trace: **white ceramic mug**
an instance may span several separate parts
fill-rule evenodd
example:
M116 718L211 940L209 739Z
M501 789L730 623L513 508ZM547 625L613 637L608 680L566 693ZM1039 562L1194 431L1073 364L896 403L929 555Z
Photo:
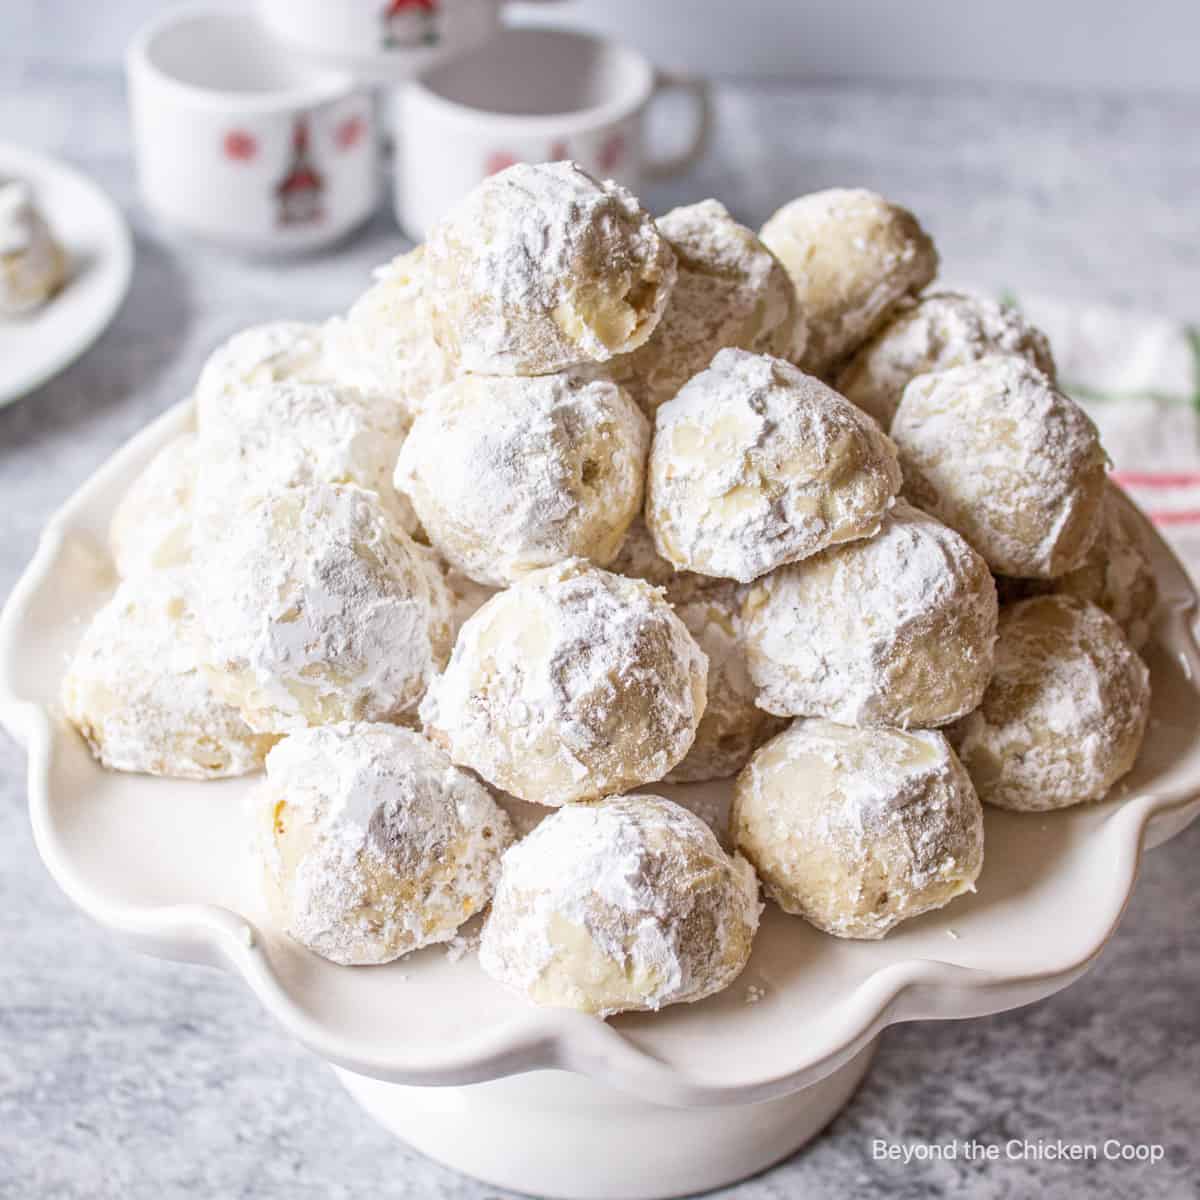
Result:
M644 180L680 171L702 153L710 130L708 86L701 80L661 72L640 54L617 43L575 32L522 27L506 29L476 51L433 68L399 90L393 100L392 120L397 149L395 199L398 222L409 236L419 241L442 215L483 178L515 162L572 159L600 178L613 178L636 191ZM691 101L694 116L687 144L677 153L659 159L648 155L644 143L645 117L652 98L667 90L683 91Z
M188 232L256 253L309 249L332 242L366 219L375 208L378 191L378 140L373 99L346 74L304 65L275 42L252 14L200 5L172 10L137 34L128 50L126 65L135 154L141 191L147 207L162 220Z
M294 51L319 64L346 70L361 80L396 83L486 42L499 28L502 0L258 0L259 15L272 34Z

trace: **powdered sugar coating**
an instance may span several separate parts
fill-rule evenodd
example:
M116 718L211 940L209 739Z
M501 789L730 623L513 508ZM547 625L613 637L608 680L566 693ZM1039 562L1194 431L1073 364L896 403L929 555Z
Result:
M938 257L934 244L910 212L867 190L834 188L802 196L781 207L763 226L760 237L786 267L796 290L799 310L805 316L808 329L807 345L798 362L805 370L822 376L861 345L906 297L917 294L937 275Z
M1051 595L1029 599L1005 608L1001 613L994 675L978 709L963 719L950 734L983 802L1018 811L1046 811L1102 799L1135 762L1149 717L1150 689L1148 669L1123 636L1119 626L1096 605L1068 596Z
M332 373L341 382L380 392L412 416L424 410L434 392L453 377L451 364L435 340L424 248L420 246L376 270L374 284L357 300L344 318L335 318L326 325L324 336L326 352Z
M610 795L663 777L690 749L705 708L706 658L661 594L641 581L618 576L578 559L531 573L487 602L462 627L447 669L432 685L420 711L428 736L446 749L453 761L472 768L487 781L521 799L552 806Z
M828 546L873 534L900 487L901 477L893 446L875 423L824 384L781 359L726 348L657 413L647 486L646 519L659 553L678 567L703 574L748 582L785 563L796 562Z
M459 926L489 903L499 874L501 855L512 839L511 823L486 789L417 733L389 724L339 723L295 733L281 741L266 758L267 779L257 798L261 814L258 848L270 904L288 935L332 962L349 965L386 963L423 946L450 940Z
M875 537L841 546L773 573L749 590L743 607L749 671L759 690L758 705L777 715L821 716L852 726L938 727L958 718L978 705L992 672L997 616L996 591L985 562L953 531L901 501L896 505Z
M651 534L643 518L639 516L631 524L619 551L609 567L613 572L642 580L657 588L665 588L676 580L695 580L702 583L713 581L707 578L680 571L658 553Z
M445 584L426 556L400 531L390 525L375 495L350 485L315 485L268 494L248 508L200 553L198 615L207 638L205 662L216 690L239 709L253 729L281 733L340 720L397 720L413 714L434 673L445 663L449 648L451 600Z
M443 580L449 593L451 601L451 646L455 641L462 626L479 608L496 594L498 590L478 583L447 562L433 547L418 547L424 552Z
M968 775L942 734L932 731L857 729L820 719L800 719L756 753L737 781L731 824L737 846L756 868L768 895L786 911L803 917L818 928L837 937L879 939L902 921L941 907L973 886L983 864L984 836L982 808Z
M1129 503L1122 495L1119 486L1109 480L1103 496L1100 532L1080 567L1057 578L1053 583L1057 592L1095 603L1118 623L1135 650L1139 650L1148 642L1153 629L1158 601L1158 588L1152 565L1145 548L1143 529Z
M249 387L240 394L238 410L225 421L201 426L196 454L200 465L196 493L196 516L205 536L221 525L237 518L238 511L270 491L314 484L353 484L376 495L393 526L411 534L420 528L407 499L396 490L391 479L395 461L410 427L405 411L381 393L325 383L283 382Z
M246 391L266 385L288 381L322 383L334 382L334 374L325 354L323 327L314 324L291 321L276 321L250 327L234 335L212 352L203 367L193 393L198 428L202 431L236 421Z
M488 374L534 376L593 362L603 362L644 344L658 323L675 280L674 256L647 213L628 191L612 182L600 183L571 162L535 165L517 164L481 182L431 233L426 248L436 340L458 369Z
M1017 309L982 296L948 292L927 295L905 307L856 352L837 375L836 388L888 430L906 385L917 375L963 365L993 354L1005 354L1021 356L1053 380L1057 372L1046 336L1025 321Z
M1121 488L1109 479L1102 502L1101 529L1081 566L1053 580L1027 580L1004 577L996 580L1002 603L1012 602L1052 591L1095 603L1118 623L1135 650L1140 650L1147 642L1153 629L1158 599L1158 589L1152 566L1143 543L1143 533L1129 502L1121 496Z
M192 509L199 468L199 451L197 435L189 432L172 439L151 460L130 485L114 513L109 529L109 544L118 573L125 578L144 571L182 566L191 560L193 518Z
M611 364L615 376L649 415L674 396L687 380L708 366L717 351L728 346L790 359L801 355L806 337L806 325L797 310L795 291L784 268L751 230L735 222L721 202L712 199L672 210L656 222L674 252L679 273L659 326L641 347Z
M480 962L485 972L539 1004L574 1009L602 1016L633 1010L656 1010L668 1004L697 1001L728 986L746 966L762 907L754 872L743 857L727 855L703 821L675 803L654 795L631 795L592 805L573 806L553 814L504 856L501 877L480 945Z
M757 689L746 666L746 649L741 616L741 589L731 581L706 579L695 575L680 575L666 591L678 615L708 659L707 704L694 741L687 755L665 778L675 784L728 778L739 772L756 748L783 727L783 722L756 705Z
M779 730L785 724L756 705L757 690L748 673L741 610L743 589L731 581L676 571L654 548L653 541L643 521L636 520L610 570L660 587L708 660L707 704L692 746L683 760L664 777L669 783L696 782L730 777L738 772L756 747Z
M417 419L396 463L395 485L408 495L432 543L449 562L477 582L500 587L533 570L574 556L587 557L603 566L612 559L642 502L649 431L647 420L623 390L605 380L588 382L563 374L526 378L467 376L443 388L432 406Z
M1081 565L1099 531L1107 462L1095 425L1076 403L1056 389L1051 380L1019 356L991 356L963 366L914 378L907 386L891 427L904 473L906 497L962 534L997 573L1034 578L1053 578Z
M180 569L142 572L121 583L109 601L96 613L84 634L64 680L62 695L65 713L87 741L97 759L109 769L185 779L207 779L241 775L258 769L274 738L254 734L231 705L217 698L200 666L194 646L191 573Z

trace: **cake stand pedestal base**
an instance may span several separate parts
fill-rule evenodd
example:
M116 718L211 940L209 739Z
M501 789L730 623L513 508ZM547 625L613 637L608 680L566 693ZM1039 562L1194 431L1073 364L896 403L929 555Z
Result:
M543 1070L464 1087L413 1087L381 1082L334 1067L338 1079L369 1114L407 1144L440 1163L487 1183L550 1200L664 1200L731 1184L785 1158L814 1138L845 1106L868 1069L877 1044L872 1042L843 1066L813 1086L782 1098L737 1107L671 1108L651 1104L577 1074Z

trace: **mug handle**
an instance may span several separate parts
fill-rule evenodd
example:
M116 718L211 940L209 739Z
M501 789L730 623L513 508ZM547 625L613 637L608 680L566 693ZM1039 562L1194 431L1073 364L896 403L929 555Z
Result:
M655 158L651 157L643 163L643 174L649 180L661 180L676 175L691 166L706 150L712 132L713 112L709 80L694 75L656 68L654 90L650 102L669 91L681 92L690 98L694 114L692 132L685 148L674 154Z

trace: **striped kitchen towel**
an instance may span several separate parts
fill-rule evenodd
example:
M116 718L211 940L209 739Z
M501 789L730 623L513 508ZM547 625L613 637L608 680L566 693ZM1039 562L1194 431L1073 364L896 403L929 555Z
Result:
M1158 316L1102 307L1080 307L1037 296L1020 296L1016 302L1024 314L1049 337L1057 364L1060 386L1084 406L1095 421L1114 464L1113 476L1162 530L1196 578L1200 580L1200 329Z

